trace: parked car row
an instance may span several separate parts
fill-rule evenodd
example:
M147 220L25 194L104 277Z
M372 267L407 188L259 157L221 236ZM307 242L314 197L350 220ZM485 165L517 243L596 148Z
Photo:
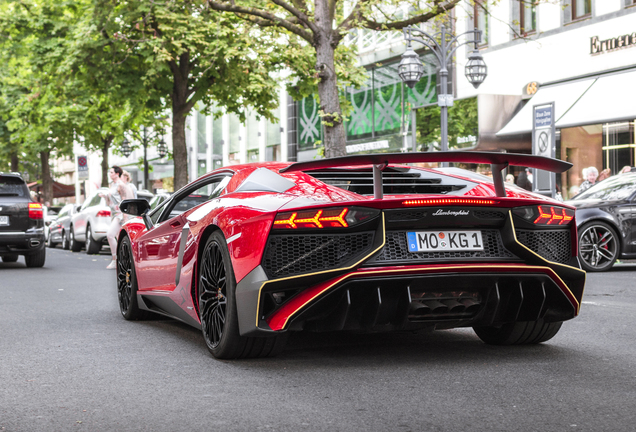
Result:
M86 199L82 205L68 204L62 208L56 218L50 223L47 243L48 247L56 247L59 243L65 251L69 249L77 253L84 248L87 254L98 254L107 242L107 232L112 219L112 213L104 198L99 195L108 193L108 188L100 188ZM153 208L166 200L169 194L162 193L155 195L147 191L138 191L138 197L147 200Z

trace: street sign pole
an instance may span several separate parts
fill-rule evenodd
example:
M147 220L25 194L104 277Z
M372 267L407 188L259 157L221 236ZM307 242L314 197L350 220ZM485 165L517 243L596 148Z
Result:
M532 150L533 155L538 155L553 158L555 158L556 149L555 138L556 134L555 121L555 102L533 106ZM556 174L543 170L533 169L532 191L555 198L556 196Z

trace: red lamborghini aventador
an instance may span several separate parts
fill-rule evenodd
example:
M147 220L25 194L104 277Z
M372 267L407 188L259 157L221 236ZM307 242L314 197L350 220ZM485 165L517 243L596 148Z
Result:
M586 277L577 260L577 240L574 207L503 183L502 170L511 164L557 172L568 170L570 163L535 156L478 152L441 152L364 155L297 163L264 163L228 166L205 175L180 190L151 212L145 200L125 200L120 208L134 217L122 226L117 249L117 291L122 315L129 320L141 319L151 312L169 316L201 329L209 351L217 358L260 357L280 352L290 331L390 331L470 327L488 344L529 344L547 341L557 333L563 322L578 315ZM441 161L492 164L493 179L458 168L422 168L412 164Z

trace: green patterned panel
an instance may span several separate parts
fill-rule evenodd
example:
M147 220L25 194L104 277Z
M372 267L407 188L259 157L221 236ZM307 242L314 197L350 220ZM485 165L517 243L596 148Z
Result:
M355 89L350 87L346 89L346 99L350 102L352 109L349 119L345 125L347 136L347 140L355 140L365 138L372 136L373 128L373 114L372 110L373 102L373 97L372 80L370 76L366 86L359 89Z
M399 133L402 121L402 83L397 73L397 63L392 65L376 68L373 73L374 87L374 128L376 136Z
M313 148L316 141L322 140L321 121L319 114L319 106L316 99L312 96L300 100L299 104L298 121L298 139L300 149L304 149Z

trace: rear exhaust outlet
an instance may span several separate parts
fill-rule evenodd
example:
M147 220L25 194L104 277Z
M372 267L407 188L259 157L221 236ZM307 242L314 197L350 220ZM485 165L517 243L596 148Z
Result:
M479 308L480 304L481 303L473 299L468 298L466 299L462 299L461 302L464 306L466 309L464 310L468 313L472 313L476 312Z
M410 305L410 309L409 314L417 316L420 316L428 314L431 312L431 308L427 305L419 302L411 302Z
M36 247L40 245L40 241L35 239L31 239L30 242L30 246L32 247Z
M461 303L456 300L452 299L447 299L449 300L444 300L443 303L448 306L449 310L449 313L454 314L456 314L461 313L465 311L465 305Z
M426 305L431 309L433 313L437 314L441 314L449 312L448 311L448 306L436 300L430 300L425 302Z

